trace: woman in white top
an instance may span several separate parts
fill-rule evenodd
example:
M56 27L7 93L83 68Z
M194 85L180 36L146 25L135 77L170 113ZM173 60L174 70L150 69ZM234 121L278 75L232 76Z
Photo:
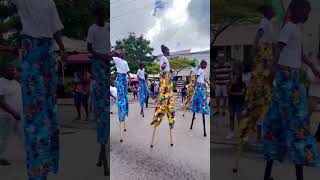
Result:
M172 130L174 126L175 122L175 112L174 101L172 85L171 73L169 61L167 57L170 55L170 51L168 47L162 45L161 48L163 55L160 59L160 93L158 98L157 105L151 125L153 125L154 129L152 138L151 149L153 146L156 128L159 126L163 119L165 115L167 115L169 123L170 131L170 142L171 146L173 146L172 139Z
M305 89L300 81L300 75L299 71L301 67L302 61L308 65L316 76L320 75L319 71L315 69L312 63L304 56L303 57L301 34L298 24L302 24L306 22L311 9L310 3L306 0L301 0L297 1L292 1L287 12L289 13L288 20L284 25L280 33L280 37L278 41L278 48L276 49L274 67L278 67L275 71L275 86L273 90L271 105L264 119L263 128L263 150L264 158L267 162L265 174L265 180L269 180L271 175L273 161L277 160L282 162L288 154L296 168L296 176L297 180L303 180L303 166L319 166L320 162L315 138L311 134L309 130L309 119L308 114L306 93Z
M242 150L242 146L248 139L250 135L256 133L256 124L258 120L262 117L264 117L270 103L272 89L270 79L271 81L272 75L271 71L273 56L273 26L271 21L275 14L273 9L271 5L264 5L257 10L264 16L261 20L260 25L258 29L255 37L256 55L255 60L253 64L253 70L249 86L248 87L247 95L248 99L247 104L247 114L246 119L241 120L240 130L240 140L237 147L236 146L237 152L235 166L233 170L234 174L237 172L240 155Z
M8 0L16 6L22 25L21 37L22 59L22 77L21 84L22 88L23 110L23 120L25 136L25 146L27 157L27 168L29 179L46 179L49 172L57 173L59 161L59 122L57 118L57 105L56 92L58 79L55 68L56 62L54 57L53 44L55 39L60 48L61 57L64 52L64 45L61 38L61 31L63 27L58 14L54 0Z
M205 77L205 70L207 66L207 64L206 60L202 59L200 63L200 68L198 71L197 76L197 80L195 92L192 101L192 109L193 115L190 129L192 129L195 116L196 113L201 113L203 117L203 125L204 137L206 137L205 119L205 115L208 114L209 114L210 108L207 102L207 88L206 83L209 84L209 83Z
M117 57L113 57L113 61L116 67L117 71L117 81L116 85L117 89L117 93L118 99L117 98L118 112L119 121L120 133L120 142L123 142L123 138L122 125L125 132L126 131L125 122L125 118L128 117L129 106L128 97L128 78L126 77L129 77L129 83L131 82L130 71L127 61L124 60L125 54L123 50L118 50L117 55L119 56Z
M188 86L188 90L186 99L184 103L183 102L184 110L185 111L189 106L190 108L191 103L195 90L196 82L197 72L195 63L193 63L192 66L190 73L190 82ZM183 117L184 115L184 114L183 112Z
M143 111L144 106L146 103L147 98L148 94L148 86L145 77L146 77L146 73L144 68L145 66L144 64L140 64L140 67L137 73L137 76L139 80L139 100L141 109L141 113L140 113L144 118L144 109Z

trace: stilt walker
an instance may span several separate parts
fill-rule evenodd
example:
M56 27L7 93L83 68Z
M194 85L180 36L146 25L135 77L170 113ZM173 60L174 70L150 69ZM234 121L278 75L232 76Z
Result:
M137 74L139 81L139 101L141 109L140 115L141 114L144 118L144 106L145 106L148 94L148 87L146 79L145 80L146 75L144 67L145 67L144 64L140 64L140 68L137 73Z
M39 6L39 1L31 0L12 0L11 2L16 6L21 20L23 29L21 33L22 65L21 84L22 88L23 114L22 118L24 127L25 150L26 148L28 180L46 180L49 172L57 173L59 161L59 122L56 114L57 106L57 97L56 93L58 77L57 79L56 61L54 57L53 42L55 39L59 46L61 55L63 58L64 48L60 33L63 27L56 9L54 1L48 0L42 0Z
M113 57L113 61L115 64L117 71L117 84L116 82L117 90L117 99L119 121L120 137L120 142L123 142L123 132L126 131L125 122L125 118L128 117L129 106L128 101L128 81L127 77L129 77L129 84L131 81L131 79L129 71L130 71L127 61L123 59L125 55L124 51L120 49L117 53L118 57ZM123 129L123 131L122 132L122 127Z
M197 77L197 71L195 67L196 67L195 64L192 64L192 66L190 74L190 82L188 86L188 90L186 99L184 103L183 102L184 109L183 116L184 116L186 109L190 107L195 90Z
M197 77L196 88L192 101L192 109L193 115L191 124L190 128L192 130L196 112L197 113L201 113L203 117L203 125L204 137L208 136L207 135L206 133L205 120L205 115L208 114L209 114L210 108L207 102L207 87L206 83L210 84L209 83L205 78L205 71L207 64L206 60L202 60L200 64L200 69L198 70Z
M263 139L262 137L264 158L266 161L264 180L270 180L272 171L273 162L276 160L282 162L288 153L292 161L296 169L296 180L303 180L303 166L320 167L320 161L316 141L309 129L310 122L307 104L306 90L303 86L300 80L300 75L299 71L303 62L308 65L316 76L320 78L320 73L306 57L303 53L302 48L301 33L298 24L302 24L307 21L311 8L310 3L306 0L301 0L297 1L292 1L289 6L288 14L291 14L281 30L278 42L278 48L276 49L274 67L276 67L275 74L275 86L273 92L271 104L270 108L264 119L263 128Z
M249 138L256 134L256 124L259 119L264 117L268 110L271 99L272 87L272 71L271 71L273 56L273 34L272 30L273 28L271 20L274 16L274 12L272 6L267 5L260 7L260 12L265 16L261 21L255 40L256 48L257 48L256 53L255 61L253 66L254 68L248 89L247 93L248 103L248 114L247 118L241 120L239 130L239 134L240 138L238 144L236 148L235 161L235 165L233 169L233 173L237 173L239 167L239 163L243 145Z
M167 57L171 54L170 53L169 48L163 45L161 47L163 54L163 55L160 59L160 89L159 96L152 123L150 124L154 126L153 134L152 137L151 148L153 148L156 130L157 127L159 126L163 119L165 115L167 115L169 123L169 125L170 145L173 146L172 135L172 130L174 126L175 122L175 112L174 101L172 85L172 78L171 74L172 72L170 69L170 65Z
M104 170L104 175L107 176L109 175L109 169L107 160L106 149L106 145L108 141L109 137L110 129L110 111L109 104L110 92L109 87L110 61L111 57L108 54L110 50L110 36L109 25L106 21L106 9L101 7L100 7L95 10L96 22L90 28L88 32L87 41L88 45L88 51L93 55L92 60L92 72L94 79L92 86L92 97L94 108L96 122L97 132L97 140L100 145L100 151L98 160L97 165L99 167L103 166Z

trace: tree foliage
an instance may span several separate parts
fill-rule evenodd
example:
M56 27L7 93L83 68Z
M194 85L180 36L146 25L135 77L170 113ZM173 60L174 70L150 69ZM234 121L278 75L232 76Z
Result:
M94 22L94 10L98 7L105 7L107 8L107 12L109 12L109 0L55 0L58 12L60 16L61 20L64 25L64 29L63 34L71 38L83 40L86 38L88 29Z
M271 0L211 0L211 16L212 20L211 29L213 37L211 44L213 46L217 38L221 33L230 27L237 24L246 23L256 23L261 16L257 10L259 6L266 4L271 4Z
M173 58L171 59L170 60L170 65L171 69L173 69L175 73L175 74L177 77L182 70L190 68L191 66L194 62L195 61L187 58Z
M127 60L130 68L132 72L136 72L138 70L140 62L152 62L155 58L152 54L154 50L150 45L150 41L148 40L142 35L137 36L135 33L129 33L129 36L121 40L117 40L114 47L112 49L117 50L121 49L125 51L126 55L125 59Z
M160 71L159 64L158 64L154 62L149 62L145 64L145 69L148 74L152 74L154 75L159 73Z

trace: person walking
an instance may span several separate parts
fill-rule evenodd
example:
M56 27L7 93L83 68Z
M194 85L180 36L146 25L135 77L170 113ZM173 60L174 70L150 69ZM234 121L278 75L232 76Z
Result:
M203 125L204 137L208 136L207 135L206 133L205 120L205 115L208 114L209 114L210 108L207 102L207 88L206 83L210 84L209 83L206 78L205 75L205 70L207 66L207 64L206 60L202 59L200 63L200 69L198 70L197 77L197 81L195 93L192 102L192 108L193 116L190 129L192 129L195 118L195 114L197 113L201 113L203 118Z
M184 108L184 112L188 107L190 107L192 100L192 99L194 95L196 83L197 76L197 72L195 63L193 63L191 69L189 77L190 77L190 83L188 84L187 95L183 104ZM184 117L184 114L183 115Z
M145 67L144 64L140 64L140 67L137 73L137 74L139 81L139 100L141 109L140 116L141 114L144 118L144 107L146 103L148 94L148 89L146 79L145 80L146 75L144 67Z
M316 69L311 61L303 54L302 47L301 33L297 24L302 24L307 21L311 8L309 1L305 0L291 1L288 9L287 20L281 30L278 42L278 47L275 51L275 61L273 65L275 72L275 85L273 91L271 103L270 107L264 119L263 126L263 136L262 140L263 146L263 153L266 164L264 176L264 180L270 180L272 172L273 162L278 161L282 162L288 153L296 170L296 180L303 180L303 166L320 166L320 161L317 147L315 139L308 129L309 123L309 115L307 105L306 90L300 81L300 75L299 71L301 67L302 62L308 65L316 76L320 77L320 72Z
M152 138L151 147L152 149L153 147L156 130L156 128L159 126L163 119L165 115L167 115L169 123L169 128L170 142L171 146L173 146L172 135L172 130L174 126L175 122L175 110L173 93L172 82L172 75L171 77L172 70L170 69L170 65L169 61L167 57L170 55L170 51L168 47L162 45L161 48L163 55L160 59L160 92L157 103L157 107L156 107L153 119L151 123L154 127Z
M116 67L117 71L117 81L116 88L117 86L118 103L117 101L118 109L119 124L120 134L120 141L122 144L123 140L123 131L126 131L125 122L125 118L128 117L129 108L128 95L128 81L129 79L129 84L131 84L130 70L127 61L123 59L125 56L125 52L122 50L117 51L118 57L113 57L113 61Z
M253 135L256 134L256 129L257 121L265 116L269 108L269 105L271 101L272 85L272 80L273 76L272 72L273 54L273 45L274 41L273 36L273 26L271 21L275 14L272 5L262 5L258 10L263 16L256 34L255 39L256 54L255 61L253 65L254 69L251 75L250 82L246 96L247 98L247 116L241 120L239 132L240 139L236 148L235 162L235 166L232 171L237 174L243 144Z
M110 46L109 28L109 24L105 21L107 20L106 13L107 15L106 9L102 7L98 7L94 12L95 18L95 23L89 28L87 38L87 49L92 55L92 63L91 67L94 80L92 84L92 99L94 108L96 124L97 140L100 145L100 151L97 164L95 164L99 167L103 167L105 177L109 175L109 170L106 153L106 145L109 139L110 127L109 105L110 95L109 84L110 80L109 76L110 72L110 63L109 65L111 59L109 53L111 45ZM85 80L82 81L86 82Z
M49 172L57 173L59 162L59 122L57 116L57 99L56 94L58 77L57 79L56 61L54 57L53 44L54 39L60 48L60 55L64 60L64 45L61 37L61 31L63 27L58 14L54 0L9 0L16 6L22 25L21 37L22 61L22 75L21 79L23 106L23 121L26 152L28 177L30 180L35 179L46 179Z

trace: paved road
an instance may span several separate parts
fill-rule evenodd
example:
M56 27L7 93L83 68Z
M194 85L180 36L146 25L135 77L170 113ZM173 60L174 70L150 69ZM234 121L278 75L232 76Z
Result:
M213 175L213 179L216 180L262 180L263 178L265 163L261 155L260 150L258 146L247 146L243 153L241 157L239 173L235 175L232 171L234 160L235 140L225 140L228 130L228 115L224 116L214 116L212 121L211 132L211 156L213 161L211 174ZM295 169L290 163L286 162L282 164L276 163L274 168L273 177L276 179L285 180L283 179L294 180L295 178ZM320 168L309 168L305 167L305 180L314 180L319 179L320 175ZM312 117L312 131L315 131L320 119L320 112L315 112Z
M178 179L176 180L189 179L206 180L210 179L210 140L209 136L210 132L210 122L207 115L207 131L208 137L203 137L202 122L200 115L196 119L193 131L189 130L192 114L187 112L183 118L181 108L177 107L177 119L173 136L174 146L170 148L169 139L169 131L167 118L165 118L161 125L157 130L155 145L153 149L150 148L151 137L153 128L150 124L153 115L155 104L151 104L144 118L139 116L140 109L137 102L130 103L129 118L126 123L127 129L122 145L119 141L119 128L117 115L113 114L111 118L111 179L124 180L130 179L137 180L149 180L162 179L171 180ZM180 106L181 98L176 101L176 106Z
M213 161L213 165L211 173L212 173L213 180L262 180L263 178L265 163L262 159L261 155L259 153L247 152L244 153L241 159L241 166L237 175L232 173L233 161L234 147L229 145L225 145L211 144L211 154ZM295 180L295 169L292 165L287 162L282 164L276 163L273 169L273 177L277 180ZM304 170L305 175L304 180L317 180L320 176L320 172L319 168L309 168L305 167Z
M49 176L49 180L106 180L110 178L103 176L103 171L95 166L98 153L100 148L96 142L96 133L94 129L94 123L90 122L90 123L81 121L72 123L71 121L74 117L74 108L71 106L60 106L59 113L64 128L62 128L61 145L60 171L58 175L53 175ZM13 138L8 148L8 156L12 164L11 166L4 167L0 166L0 180L27 180L26 174L25 161L24 148L21 142L17 138Z

